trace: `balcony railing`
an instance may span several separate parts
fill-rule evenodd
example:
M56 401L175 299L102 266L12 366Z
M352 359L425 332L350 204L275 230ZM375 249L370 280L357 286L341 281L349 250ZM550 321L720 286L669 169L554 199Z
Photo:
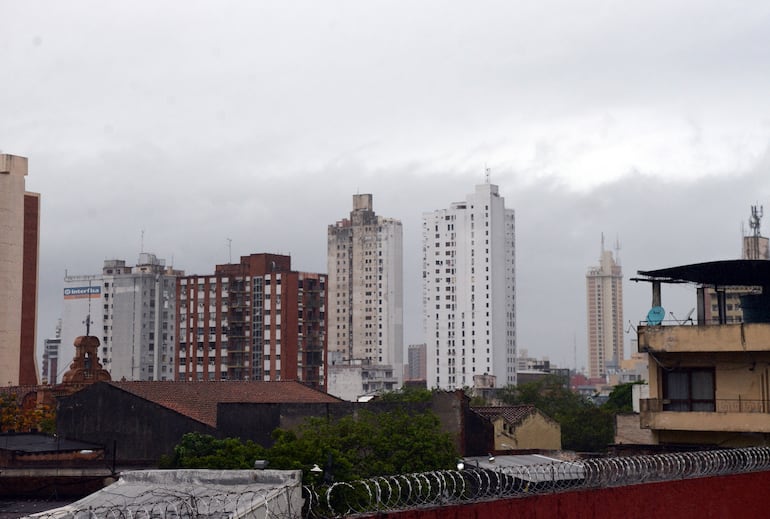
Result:
M737 398L737 399L693 400L663 399L644 399L640 400L640 412L705 412L728 413L765 413L770 414L770 400L752 399Z

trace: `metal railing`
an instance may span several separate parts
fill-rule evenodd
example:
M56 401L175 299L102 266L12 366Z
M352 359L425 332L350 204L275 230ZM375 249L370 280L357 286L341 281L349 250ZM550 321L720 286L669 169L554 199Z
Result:
M436 507L490 500L527 497L532 495L630 485L659 481L706 477L770 470L770 448L758 447L742 449L692 452L626 457L600 458L535 465L499 467L495 470L474 468L380 477L352 482L341 482L320 488L309 486L304 487L306 518L334 518L360 514L370 514L425 507Z
M678 412L709 412L732 413L770 413L770 400L764 399L748 399L739 398L735 399L716 399L707 401L703 400L698 401L686 400L654 399L640 399L640 410L643 412L661 412L665 411Z

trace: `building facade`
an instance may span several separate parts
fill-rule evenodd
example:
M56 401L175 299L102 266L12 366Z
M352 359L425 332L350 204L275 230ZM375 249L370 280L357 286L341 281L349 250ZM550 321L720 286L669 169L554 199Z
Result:
M401 380L403 373L403 257L401 221L376 215L373 209L372 194L353 194L353 208L348 219L343 219L328 227L327 259L329 286L329 349L333 365L363 366L370 365L389 366L397 382Z
M409 345L407 351L408 361L405 367L405 371L404 380L415 381L425 381L427 376L427 345L423 343L424 344L413 344Z
M450 208L423 214L423 304L427 351L427 386L450 390L473 385L473 375L494 376L498 387L516 383L515 254L515 228L514 211L506 208L497 186L488 182L476 187L474 193L468 195L465 201L451 204Z
M175 340L176 278L185 273L165 265L165 261L150 253L141 253L137 265L131 266L121 259L106 260L99 275L65 276L64 303L57 378L68 367L75 355L74 341L77 337L91 335L101 337L99 355L101 363L114 380L174 380Z
M61 345L61 328L62 324L60 319L57 324L54 338L45 339L41 370L41 382L44 384L56 384L60 382L61 377L57 377L59 374L59 353Z
M602 247L599 266L590 267L586 275L588 355L590 379L606 377L608 370L617 369L624 356L624 345L622 275L622 270L616 255L604 249L604 240L602 236Z
M0 153L0 295L0 381L0 385L34 385L38 383L38 374L35 350L36 337L40 199L38 194L25 191L25 178L28 172L28 158Z
M264 381L296 380L325 391L327 342L326 325L326 275L292 271L290 256L270 254L253 254L241 257L240 263L217 265L214 274L185 276L179 279L177 290L178 309L176 319L176 334L177 338L175 378L180 381L238 380Z
M640 400L640 427L651 431L654 444L715 445L722 447L770 446L770 294L768 283L770 276L770 261L756 260L727 260L672 267L651 271L639 271L640 280L652 284L652 306L663 306L663 286L688 284L695 288L696 320L689 322L646 323L637 327L638 351L649 356L647 379L649 383L649 398ZM743 313L739 322L726 322L724 318L707 319L704 301L710 288L716 287L718 292L727 287L757 287L764 287L760 293L746 292L741 297Z

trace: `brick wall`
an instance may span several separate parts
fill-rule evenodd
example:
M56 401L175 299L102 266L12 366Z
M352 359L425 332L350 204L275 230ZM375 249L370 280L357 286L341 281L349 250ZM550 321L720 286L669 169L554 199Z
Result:
M476 503L472 504L392 513L381 513L367 517L402 519L483 519L513 517L525 517L529 519L562 518L567 519L600 519L604 518L635 519L671 518L684 519L736 518L747 519L770 517L766 495L767 490L770 486L770 471L746 474L696 479L679 480L610 488L552 494Z

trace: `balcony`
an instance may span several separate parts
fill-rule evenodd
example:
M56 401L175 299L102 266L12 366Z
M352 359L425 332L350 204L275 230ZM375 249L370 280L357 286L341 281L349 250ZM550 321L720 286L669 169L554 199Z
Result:
M737 324L707 325L639 326L638 331L638 351L642 353L647 352L693 353L742 352L770 352L770 323L739 323Z
M748 400L740 399L717 399L707 403L703 402L689 406L682 402L658 399L644 399L640 401L640 424L643 429L682 431L748 432L765 433L770 433L770 400ZM714 410L708 411L696 410L690 411L685 409L708 409L709 407ZM686 410L672 410L677 408Z

